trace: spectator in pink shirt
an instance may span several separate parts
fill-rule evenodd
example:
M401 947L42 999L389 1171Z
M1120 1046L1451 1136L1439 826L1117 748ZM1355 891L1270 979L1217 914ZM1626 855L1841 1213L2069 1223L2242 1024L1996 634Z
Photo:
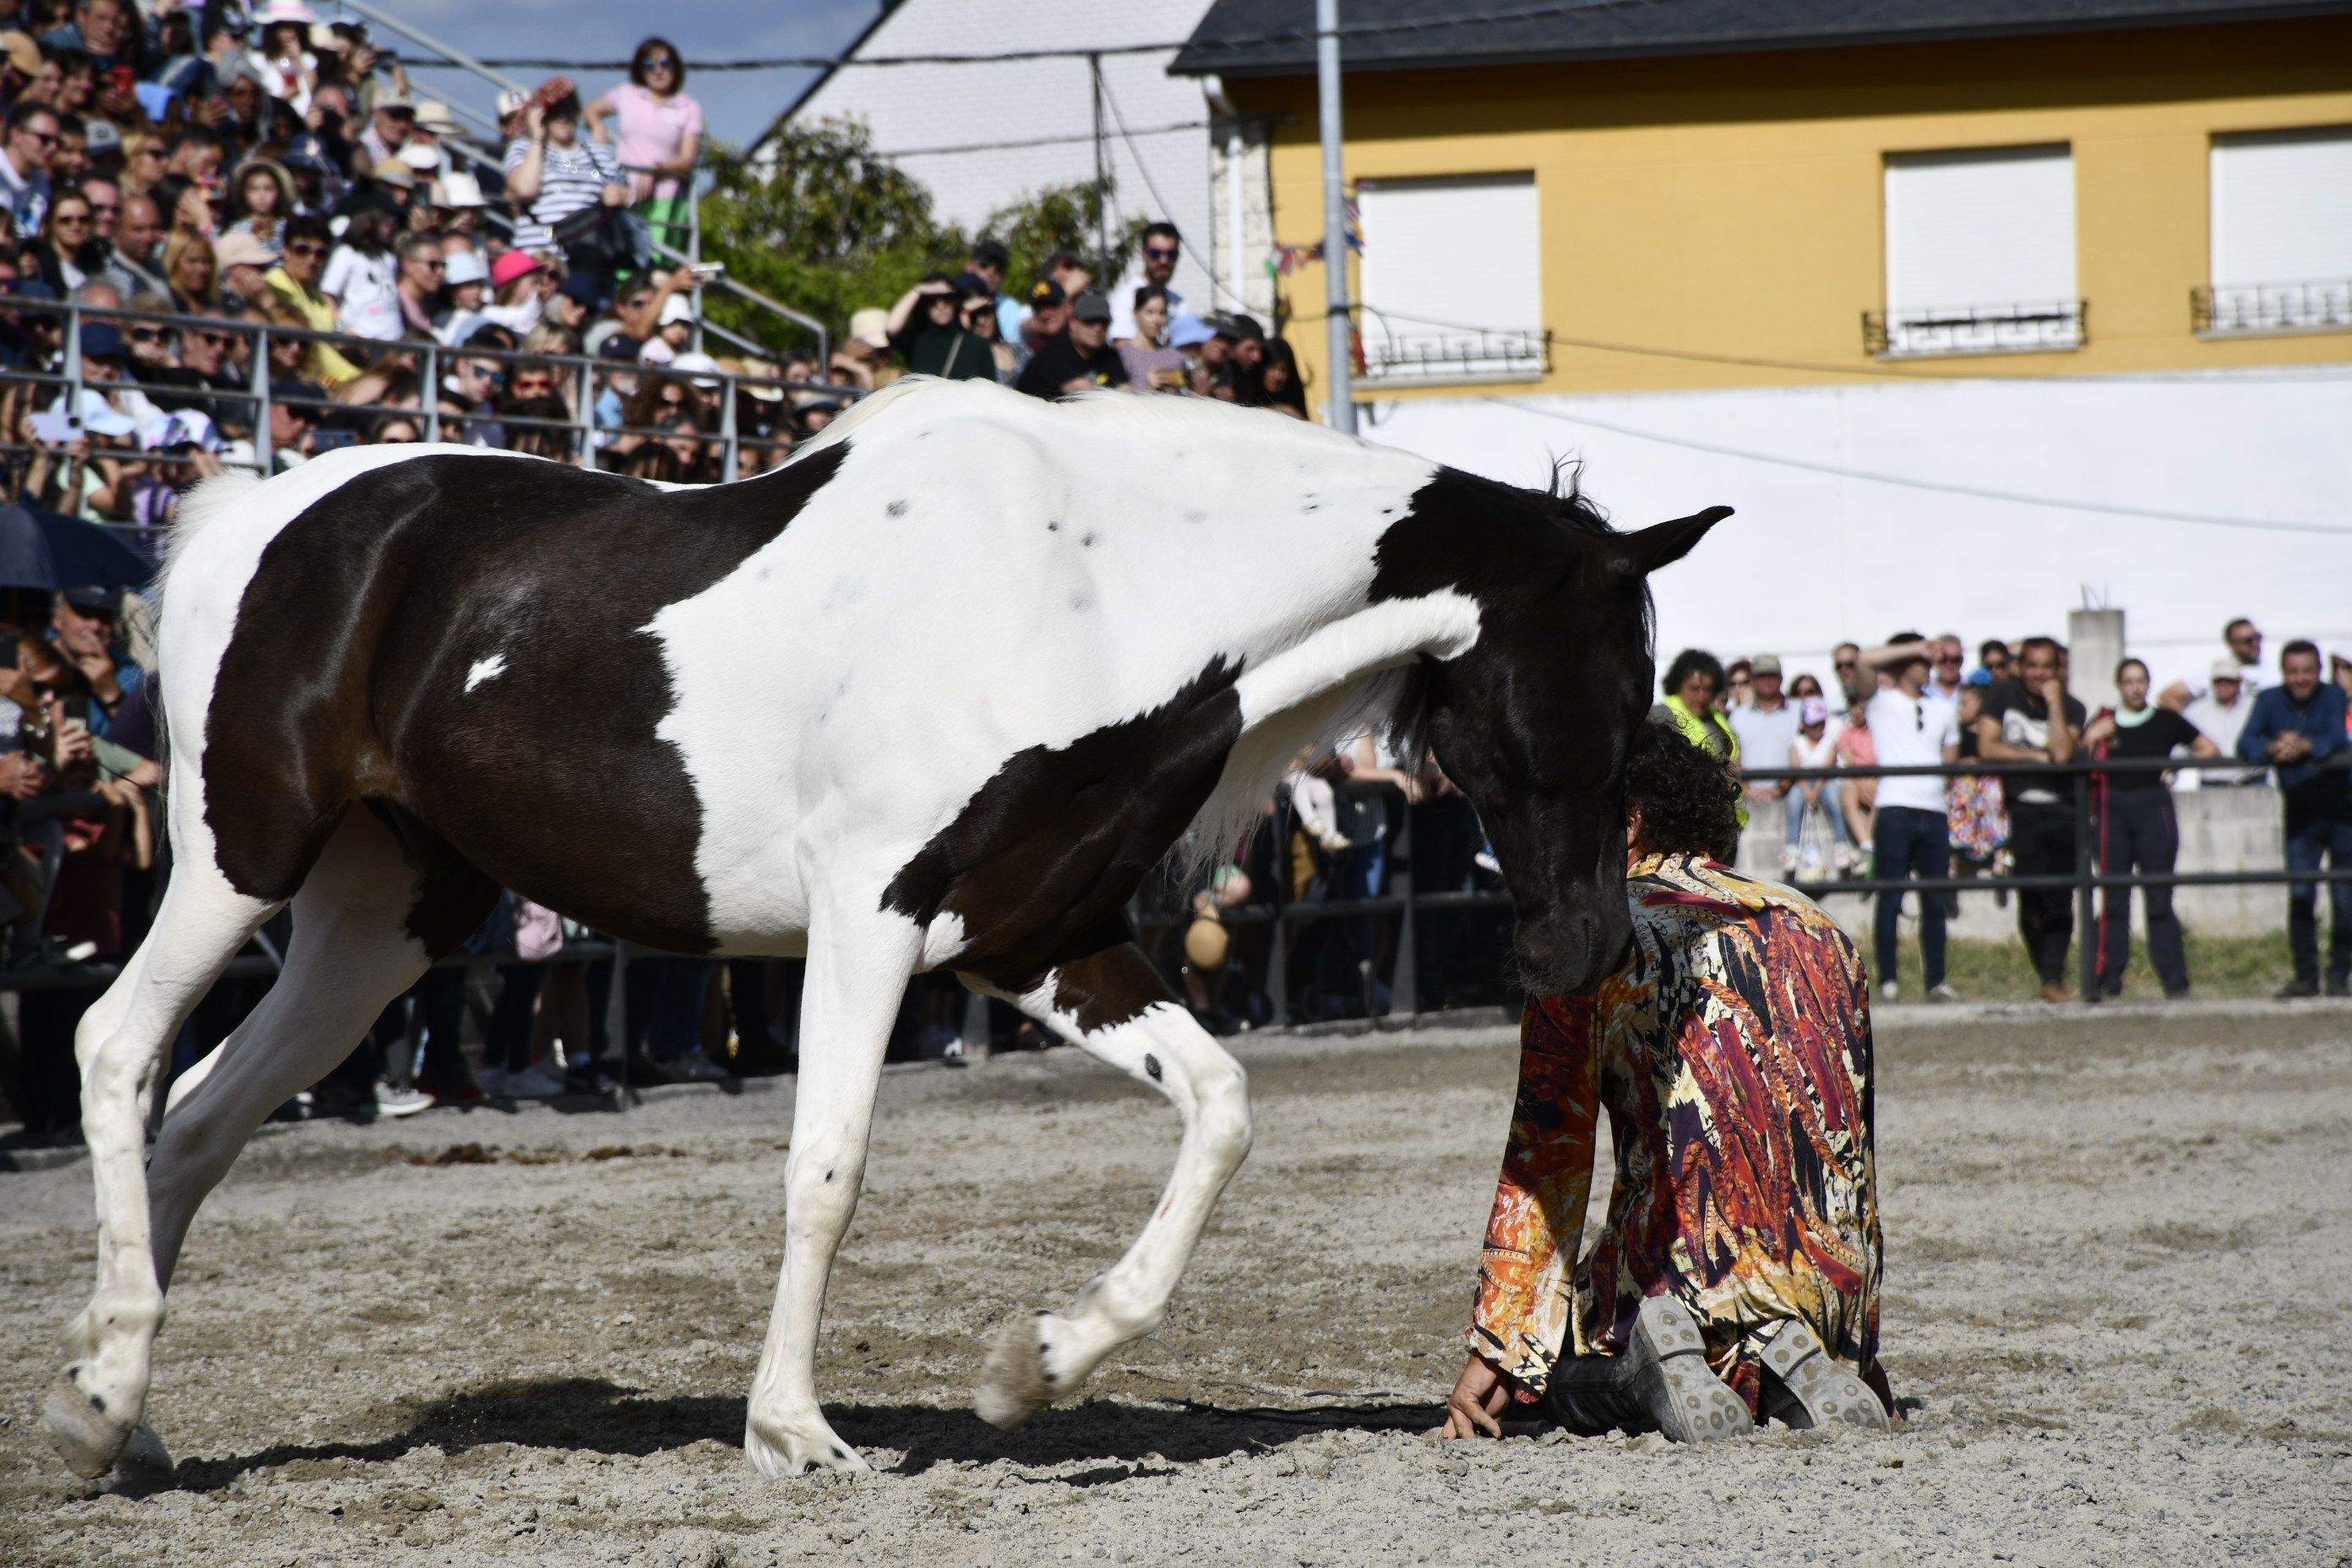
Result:
M632 58L629 81L587 105L584 114L592 130L601 134L604 115L617 115L616 153L629 180L632 204L661 244L682 247L688 232L687 183L692 178L704 131L704 114L698 102L682 90L686 69L677 48L657 36L640 42Z

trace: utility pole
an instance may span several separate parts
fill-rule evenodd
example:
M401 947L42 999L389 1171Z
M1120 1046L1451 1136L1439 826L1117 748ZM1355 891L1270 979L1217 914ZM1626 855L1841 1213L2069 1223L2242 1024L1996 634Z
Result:
M1329 422L1334 429L1351 435L1358 429L1351 384L1351 310L1349 298L1338 0L1317 0L1318 101L1324 206L1323 249L1327 280Z
M1108 293L1118 269L1112 254L1111 229L1112 219L1101 55L1096 53L1087 55L1092 96L1093 138L1095 160L1095 178L1098 205L1098 237L1100 287Z

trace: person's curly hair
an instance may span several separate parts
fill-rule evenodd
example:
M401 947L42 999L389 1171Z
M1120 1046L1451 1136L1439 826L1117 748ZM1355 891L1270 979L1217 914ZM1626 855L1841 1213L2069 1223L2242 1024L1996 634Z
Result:
M1662 718L1643 721L1630 749L1625 770L1628 811L1641 814L1639 846L1643 851L1663 854L1701 854L1727 864L1736 857L1738 839L1739 781L1726 763L1687 739L1674 723Z
M1712 680L1719 693L1725 687L1727 680L1725 667L1715 656L1702 649L1687 648L1677 655L1670 664L1661 681L1662 691L1666 695L1675 695L1693 672L1705 672Z

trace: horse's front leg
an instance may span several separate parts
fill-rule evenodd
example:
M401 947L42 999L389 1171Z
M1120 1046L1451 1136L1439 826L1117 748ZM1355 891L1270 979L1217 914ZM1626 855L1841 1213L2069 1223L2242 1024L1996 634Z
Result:
M786 1249L771 1320L749 1405L745 1446L752 1463L768 1478L796 1475L812 1468L866 1469L866 1462L834 1433L818 1405L814 1378L814 1352L824 1293L834 1257L856 1205L883 1058L907 983L919 958L922 934L911 920L879 908L879 899L842 900L814 921L809 933L796 1101L786 1173Z
M1120 943L1062 964L1014 1002L1094 1056L1161 1093L1176 1106L1184 1124L1173 1170L1150 1221L1122 1259L1089 1283L1071 1307L1008 1321L984 1367L975 1404L978 1414L998 1426L1014 1426L1046 1404L1070 1397L1111 1352L1156 1327L1222 1192L1250 1149L1252 1123L1244 1070L1170 994L1148 957L1132 943Z

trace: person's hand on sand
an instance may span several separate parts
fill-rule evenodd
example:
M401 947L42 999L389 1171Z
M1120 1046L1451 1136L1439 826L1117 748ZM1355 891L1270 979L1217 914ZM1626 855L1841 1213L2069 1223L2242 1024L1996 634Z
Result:
M1469 1438L1483 1435L1499 1438L1502 1435L1499 1416L1511 1397L1497 1367L1473 1352L1447 1400L1447 1419L1429 1435L1446 1439Z

